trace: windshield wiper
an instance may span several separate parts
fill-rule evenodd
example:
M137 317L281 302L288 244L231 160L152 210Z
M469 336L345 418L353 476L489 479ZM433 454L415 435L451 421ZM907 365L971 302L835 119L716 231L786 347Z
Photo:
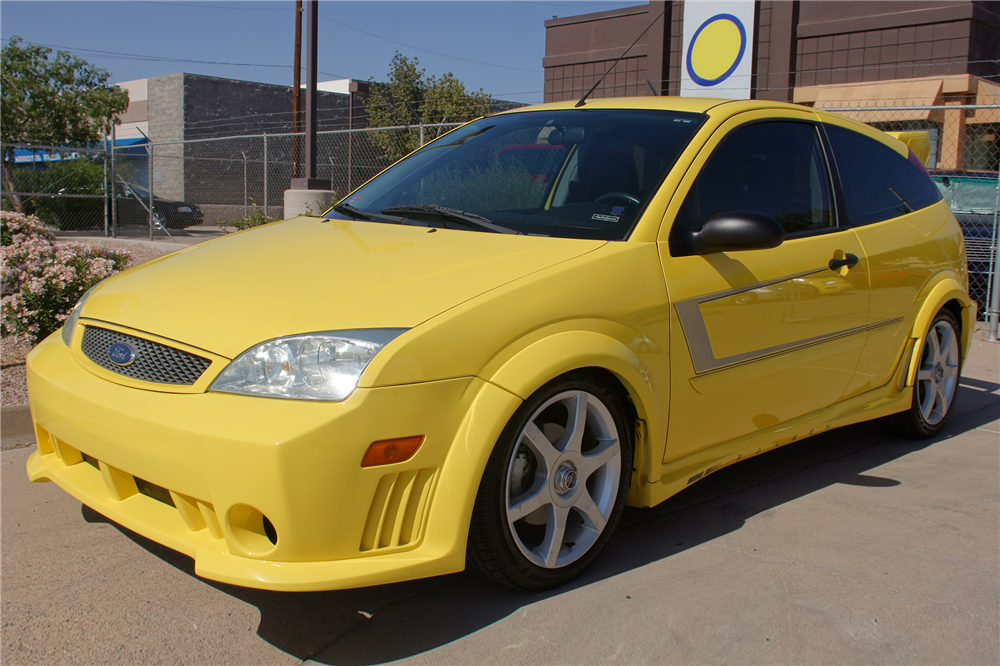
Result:
M891 193L897 197L904 207L904 213L908 214L914 212L914 210L907 201L892 188L888 188Z
M460 210L433 205L406 205L386 208L380 211L384 214L398 214L407 216L422 215L466 224L470 226L497 233L520 235L521 232L510 228L495 224L487 218Z
M400 217L393 217L367 212L345 203L340 203L332 206L333 211L364 221L376 221L387 222L395 224L408 224L407 219Z

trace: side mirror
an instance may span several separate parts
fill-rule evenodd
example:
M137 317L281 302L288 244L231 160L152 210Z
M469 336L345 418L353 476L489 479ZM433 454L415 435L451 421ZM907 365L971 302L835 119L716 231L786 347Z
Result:
M777 248L783 243L785 236L784 227L772 217L763 213L747 211L724 211L710 217L700 232L693 233L692 244L694 253L699 255L712 253Z

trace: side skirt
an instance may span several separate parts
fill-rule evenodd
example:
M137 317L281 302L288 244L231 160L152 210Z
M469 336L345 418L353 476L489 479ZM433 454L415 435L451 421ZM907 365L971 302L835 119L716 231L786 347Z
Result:
M642 486L630 498L629 505L649 507L660 503L701 479L727 466L800 440L837 428L886 416L909 409L912 401L912 392L905 384L907 363L902 363L897 369L894 379L881 387L810 414L751 434L731 441L704 449L664 465L659 480Z

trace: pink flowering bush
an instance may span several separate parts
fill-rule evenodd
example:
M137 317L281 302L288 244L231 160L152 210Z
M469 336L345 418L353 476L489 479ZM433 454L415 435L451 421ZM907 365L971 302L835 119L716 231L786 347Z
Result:
M37 216L5 211L0 211L0 243L3 247L32 238L38 238L54 242L55 237L51 230L44 225Z
M111 250L100 246L81 243L53 244L54 238L36 218L13 213L3 213L3 245L0 249L3 270L0 332L5 336L13 335L26 336L37 343L60 327L79 298L92 286L101 280L126 268L134 261L132 255L125 251Z

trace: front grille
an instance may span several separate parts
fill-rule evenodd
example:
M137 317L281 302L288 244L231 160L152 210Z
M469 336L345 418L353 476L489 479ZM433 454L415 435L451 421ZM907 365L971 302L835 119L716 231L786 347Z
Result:
M81 347L84 354L93 362L110 371L132 378L149 382L179 385L193 385L211 364L210 360L172 347L115 331L92 326L86 326ZM111 345L122 343L129 345L135 353L135 360L128 365L123 366L113 362L108 353Z

